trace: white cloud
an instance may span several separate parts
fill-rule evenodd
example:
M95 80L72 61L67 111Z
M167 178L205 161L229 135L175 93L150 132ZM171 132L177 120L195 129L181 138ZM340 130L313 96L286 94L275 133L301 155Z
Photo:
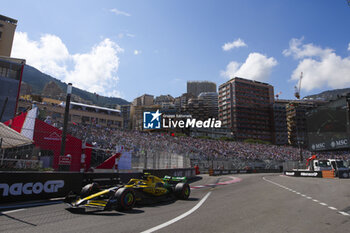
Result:
M349 87L350 83L350 57L343 58L337 55L332 49L319 47L312 44L303 44L301 39L295 39L295 38L290 41L290 45L289 49L283 51L283 54L287 56L292 56L299 61L297 68L293 72L291 76L291 80L299 80L301 72L303 72L303 76L301 88L307 91L319 88L340 88Z
M134 50L134 55L138 55L141 54L142 51L140 50Z
M179 78L173 78L171 81L172 84L175 84L184 83L184 80Z
M350 51L350 42L348 45L348 51Z
M119 33L118 36L119 39L125 38L123 37L125 36L124 33Z
M121 39L125 37L126 36L130 38L134 38L136 36L134 34L126 33L127 34L121 33L120 33L117 35L119 39Z
M29 64L44 72L50 71L51 75L59 77L65 75L66 71L66 63L70 58L70 56L67 48L61 40L61 39L56 36L47 34L42 36L39 41L31 41L28 37L27 33L17 32L16 31L15 35L13 47L12 52L13 57L25 58L27 60L27 64Z
M229 78L240 77L248 79L256 80L261 81L266 81L268 80L272 70L272 68L278 64L274 57L269 58L262 54L258 53L250 53L246 60L243 64L233 61L228 64L225 71L221 71L221 76Z
M324 49L320 48L322 47L315 46L312 44L304 44L303 46L302 42L304 38L298 39L294 38L290 41L289 45L289 49L284 50L283 53L286 57L292 55L295 59L299 59L307 57L323 57L333 52L333 50L328 48Z
M108 90L114 90L110 87L117 87L118 78L116 74L119 66L119 57L116 55L123 50L115 43L109 39L105 39L97 45L94 46L89 53L80 54L76 54L72 55L75 65L74 70L69 71L65 81L70 82L78 82L81 87L86 90L93 92L101 93L105 94L110 95Z
M244 41L239 38L238 39L232 42L225 43L222 47L223 50L226 51L232 50L232 49L241 47L245 47L247 46Z
M90 52L78 54L70 54L67 48L60 38L54 35L45 34L37 41L33 41L29 39L27 33L21 32L15 32L12 56L26 59L27 64L31 65L43 72L61 80L67 82L72 82L74 86L91 92L95 92L105 96L112 96L116 95L121 96L117 89L117 84L118 80L117 73L119 65L119 60L118 53L123 51L116 43L107 38L102 41L91 48Z
M130 16L132 15L126 12L121 11L115 8L109 10L117 15Z

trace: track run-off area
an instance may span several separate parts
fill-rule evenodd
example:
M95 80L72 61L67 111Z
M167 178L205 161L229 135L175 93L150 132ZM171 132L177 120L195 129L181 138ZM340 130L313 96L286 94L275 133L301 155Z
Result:
M0 232L148 232L249 232L350 232L350 179L333 179L288 177L278 174L238 174L234 175L211 177L203 174L200 179L190 184L191 188L190 199L144 206L136 206L133 210L125 212L110 211L98 212L88 212L84 214L73 213L67 210L65 204L56 200L42 205L32 206L28 203L16 206L16 202L8 209L0 209Z

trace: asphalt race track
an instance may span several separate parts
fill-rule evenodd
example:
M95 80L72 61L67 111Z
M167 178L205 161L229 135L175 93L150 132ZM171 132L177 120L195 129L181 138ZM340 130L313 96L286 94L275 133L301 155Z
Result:
M179 200L172 203L163 203L155 205L137 207L133 210L128 212L91 212L84 214L72 213L66 210L66 205L62 203L48 205L7 210L2 211L0 217L0 232L177 232L181 233L188 232L279 232L350 232L350 180L287 177L276 174L243 174L217 177L210 177L204 174L202 179L191 184L192 189L190 199L186 201Z

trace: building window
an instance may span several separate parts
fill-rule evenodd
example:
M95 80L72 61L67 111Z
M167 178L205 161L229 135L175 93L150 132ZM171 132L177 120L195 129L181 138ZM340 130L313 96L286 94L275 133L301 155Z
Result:
M0 40L2 36L2 32L0 30Z

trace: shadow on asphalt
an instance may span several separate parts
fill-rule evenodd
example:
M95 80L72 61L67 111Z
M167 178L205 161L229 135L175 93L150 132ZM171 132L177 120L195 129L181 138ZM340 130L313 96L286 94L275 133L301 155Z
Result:
M178 199L175 199L173 198L171 199L159 201L153 201L145 203L137 203L135 206L139 207L137 208L148 207L156 207L170 205L178 201ZM179 200L180 201L197 201L200 199L196 198L191 198L191 197L186 200Z
M124 211L120 211L120 212L128 214L139 214L144 213L144 211L139 209L131 209L133 210Z
M189 199L185 201L199 201L201 199L197 198L189 198Z
M202 177L198 176L195 177L190 179L189 179L187 183L190 183L188 184L193 183L195 182L204 179Z
M127 214L139 214L144 213L144 211L139 209L134 209L126 211L111 211L95 210L91 210L85 211L85 209L83 208L66 208L66 210L73 214L87 215L106 216L119 216Z
M22 220L6 214L0 214L0 216L4 216L8 218L19 222L25 224L32 226L37 226L37 225L26 221Z

